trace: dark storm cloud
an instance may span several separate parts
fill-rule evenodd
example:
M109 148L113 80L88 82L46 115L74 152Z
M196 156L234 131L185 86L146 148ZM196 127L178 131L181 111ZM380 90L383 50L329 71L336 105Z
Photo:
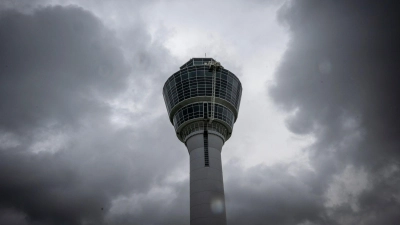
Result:
M304 170L298 171L299 174L294 175L290 174L290 165L286 164L280 164L273 166L264 166L260 165L246 170L237 165L232 165L228 168L233 170L228 173L234 173L235 177L228 180L225 185L227 196L227 207L229 218L229 224L235 225L244 224L252 224L256 225L269 224L296 224L306 221L321 221L320 217L324 217L323 205L320 196L312 190L310 183L315 182L315 177L312 172Z
M103 111L102 106L96 103L97 98L113 98L120 90L125 88L124 82L126 81L128 72L127 66L123 64L123 58L110 31L106 30L101 23L87 12L73 7L66 9L59 7L41 9L32 15L26 15L13 11L3 11L0 16L0 58L1 64L0 71L1 75L0 80L2 87L0 91L0 122L3 129L17 130L55 121L65 124L78 122L78 117L97 115L99 111Z
M33 0L29 1L21 0L4 0L0 2L0 9L17 9L20 11L28 11L32 10L35 6L44 2L44 0Z
M143 128L139 134L133 130L123 130L116 132L111 132L103 127L92 125L91 130L85 130L75 136L70 134L71 142L67 149L54 154L48 153L33 154L17 149L7 149L0 152L1 159L0 170L4 172L0 176L1 185L0 190L0 206L8 210L12 209L24 215L25 220L33 224L81 224L85 222L92 224L102 224L105 217L112 206L111 201L118 196L124 196L146 194L154 186L161 182L171 167L171 162L180 158L171 155L168 148L177 148L167 143L172 138L161 133L147 130ZM161 215L165 212L157 212L158 204L163 203L151 198L139 206L141 214L135 217L130 215L138 213L134 210L114 218L111 214L113 224L130 218L130 222L154 221L153 215ZM172 201L186 201L178 199L187 195L176 195L180 197ZM150 142L154 143L151 149L145 145ZM173 186L174 189L176 184L167 184L162 187ZM176 215L179 210L173 210L171 214ZM176 167L185 167L177 162ZM130 206L135 206L136 202L132 202ZM159 140L155 144L153 138ZM160 158L153 158L157 154ZM177 187L183 184L178 182ZM170 218L166 219L175 219L180 217ZM160 123L157 119L155 122Z
M290 2L281 9L280 20L291 32L291 41L276 74L276 85L270 88L270 93L277 104L283 109L294 113L287 120L288 129L297 134L312 134L317 138L312 148L311 162L318 174L318 182L313 186L322 196L328 189L329 183L334 181L333 175L341 174L346 166L353 166L359 170L364 170L368 175L368 184L359 196L355 196L358 209L351 209L348 202L324 208L338 224L398 224L400 219L395 212L400 210L399 188L400 183L399 170L400 107L398 101L400 80L398 73L400 66L398 57L400 32L398 22L399 3L391 1L328 1L301 0Z
M130 49L134 50L129 59L134 61L128 63L121 49L122 40L117 39L98 19L89 12L75 6L63 7L56 6L36 9L27 14L14 10L1 10L0 16L0 152L0 224L102 224L108 222L112 224L131 218L130 223L139 224L150 221L155 214L161 217L168 211L174 218L165 218L175 224L185 221L185 217L179 217L181 211L171 208L150 213L150 209L163 202L155 200L144 206L139 205L140 210L144 211L142 216L132 216L135 212L121 213L117 211L110 211L116 198L140 195L145 195L155 186L164 186L173 190L179 190L181 182L165 183L164 176L178 167L186 167L180 162L186 162L188 156L183 153L176 156L169 149L185 148L175 141L174 132L166 133L162 131L172 128L167 119L155 117L148 121L146 125L136 129L131 126L117 129L110 119L115 110L107 102L126 93L130 78L141 82L140 76L147 75L155 80L159 75L148 75L153 71L162 71L165 66L158 62L162 59L168 62L168 57L163 49L156 51L159 46L151 46L143 28L137 26L133 29ZM154 90L146 90L146 86L138 88L136 98L146 95L154 100ZM188 196L181 198L170 197L171 205L188 200ZM134 121L144 119L139 116L130 119Z

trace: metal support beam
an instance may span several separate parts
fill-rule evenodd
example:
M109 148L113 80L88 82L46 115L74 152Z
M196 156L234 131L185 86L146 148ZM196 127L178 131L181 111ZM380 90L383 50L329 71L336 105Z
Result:
M205 65L208 65L210 70L212 71L212 88L211 105L211 115L209 121L209 123L212 123L213 119L214 121L215 109L215 99L216 81L216 73L219 69L223 68L219 62L214 61L210 61Z

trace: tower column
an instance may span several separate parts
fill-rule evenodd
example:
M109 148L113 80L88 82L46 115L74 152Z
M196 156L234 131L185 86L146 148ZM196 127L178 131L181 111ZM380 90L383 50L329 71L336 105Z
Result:
M199 133L191 137L185 142L190 155L190 225L226 225L226 219L225 202L223 181L221 157L221 152L224 142L220 137L212 133L205 131L203 133Z

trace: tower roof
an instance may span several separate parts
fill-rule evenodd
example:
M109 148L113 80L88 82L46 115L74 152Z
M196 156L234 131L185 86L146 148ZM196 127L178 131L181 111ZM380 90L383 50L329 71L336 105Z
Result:
M204 63L211 61L217 61L212 58L191 58L191 59L180 67L180 69L181 69L192 66L200 65L204 65Z

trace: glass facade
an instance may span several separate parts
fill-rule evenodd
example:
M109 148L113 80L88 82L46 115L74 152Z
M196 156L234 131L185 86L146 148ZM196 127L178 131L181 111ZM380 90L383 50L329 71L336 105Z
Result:
M164 86L163 92L168 112L169 114L172 108L185 99L201 96L212 96L212 71L209 71L209 67L203 64L213 59L192 59L181 67L181 70L172 75L166 82ZM225 69L220 69L216 74L216 86L215 97L223 99L232 104L237 111L239 109L242 90L242 86L238 78L231 72Z
M182 141L191 132L204 128L215 130L224 136L226 141L230 137L239 109L242 91L242 86L238 78L228 70L218 66L216 71L215 88L215 95L216 101L214 109L214 119L212 123L205 122L211 117L211 102L213 79L213 72L206 64L211 61L216 61L211 58L193 58L179 68L181 69L172 75L166 82L163 89L163 95L167 109L178 136Z
M205 103L199 102L201 103L195 103L187 105L178 110L175 114L173 118L173 123L176 130L185 122L195 119L202 118L211 118L211 103ZM222 105L215 104L214 111L214 118L219 119L225 122L229 125L231 129L233 129L234 119L234 115L232 111ZM209 109L204 110L205 105Z

